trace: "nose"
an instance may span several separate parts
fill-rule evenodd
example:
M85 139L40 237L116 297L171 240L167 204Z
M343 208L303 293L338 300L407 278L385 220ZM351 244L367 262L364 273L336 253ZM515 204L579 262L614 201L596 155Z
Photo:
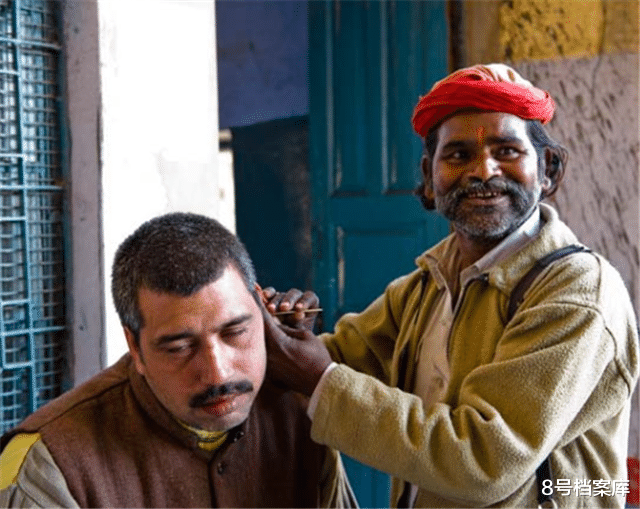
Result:
M204 343L194 358L194 364L195 372L198 382L214 385L225 383L233 378L233 349L219 340L213 339Z
M497 175L501 174L500 162L494 158L490 151L481 151L474 162L474 166L470 175L475 177L485 182Z

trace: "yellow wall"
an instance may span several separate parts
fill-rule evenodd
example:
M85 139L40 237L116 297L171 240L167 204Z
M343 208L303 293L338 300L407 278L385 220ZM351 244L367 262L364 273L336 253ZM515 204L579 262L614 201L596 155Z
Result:
M510 2L501 2L499 8L499 36L500 52L504 57L514 61L525 59L545 59L559 57L586 57L606 53L629 51L637 51L639 36L639 2L631 0L515 0Z
M606 53L639 52L640 0L523 0L501 1L472 0L464 2L464 23L463 32L466 46L464 51L466 64L497 61L541 60L562 57L589 57Z

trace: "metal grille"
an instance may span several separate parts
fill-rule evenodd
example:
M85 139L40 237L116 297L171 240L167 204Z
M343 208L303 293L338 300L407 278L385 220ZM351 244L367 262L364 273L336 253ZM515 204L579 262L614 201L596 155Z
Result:
M61 393L64 368L64 348L66 335L64 301L64 242L62 216L63 202L60 110L58 86L58 64L60 56L58 33L59 2L44 0L0 0L0 331L0 380L2 384L2 398L0 402L0 433L10 429L41 405Z

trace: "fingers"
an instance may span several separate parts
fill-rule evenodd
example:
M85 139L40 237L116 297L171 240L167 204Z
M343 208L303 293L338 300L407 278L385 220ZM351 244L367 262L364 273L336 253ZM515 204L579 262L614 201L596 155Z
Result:
M265 327L265 335L268 344L270 340L285 343L293 338L299 339L304 331L290 327L281 323L278 318L273 316L268 310L266 305L262 304L260 307L262 314Z
M282 335L286 337L280 330L280 323L277 318L270 313L266 304L262 303L260 307L262 314L265 327L265 336L269 339L274 339L279 336Z
M262 289L263 299L266 303L270 300L275 296L277 292L276 292L275 288L271 287L267 287L267 288Z
M302 308L302 304L298 304L298 300L303 296L303 292L297 289L289 289L285 294L279 293L272 299L271 304L276 304L275 311L287 311L291 310L295 308L300 309Z
M272 287L268 287L262 290L262 299L266 306L267 310L271 313L281 310L280 306L285 295L285 294L278 292ZM282 309L283 310L287 310L290 308Z
M297 310L304 310L308 309L317 308L319 304L319 298L314 292L306 291L300 295L295 303L294 302L293 308Z
M280 312L294 311L294 313L286 317L285 322L294 327L305 326L309 321L309 316L305 315L305 310L314 309L318 308L319 302L319 298L314 292L308 291L303 292L297 289L291 289L284 293L277 292L273 287L269 287L262 290L262 297L268 311L273 314ZM315 320L315 315L312 319Z

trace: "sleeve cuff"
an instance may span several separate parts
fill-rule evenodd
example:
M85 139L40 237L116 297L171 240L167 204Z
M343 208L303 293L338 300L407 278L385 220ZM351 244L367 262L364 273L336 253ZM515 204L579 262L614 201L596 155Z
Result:
M326 379L330 372L339 365L335 362L331 362L327 367L323 373L310 398L307 410L307 414L312 421L313 419L320 395L324 386Z

